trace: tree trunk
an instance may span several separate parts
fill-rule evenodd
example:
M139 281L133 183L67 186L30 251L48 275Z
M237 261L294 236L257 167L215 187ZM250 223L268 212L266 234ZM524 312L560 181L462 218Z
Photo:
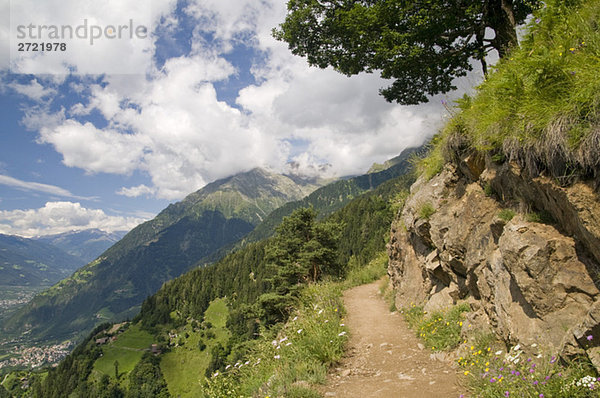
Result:
M511 48L515 47L518 43L516 28L516 24L512 0L487 0L487 15L485 18L487 25L495 31L495 37L492 42L492 44L499 54L501 58L507 55Z

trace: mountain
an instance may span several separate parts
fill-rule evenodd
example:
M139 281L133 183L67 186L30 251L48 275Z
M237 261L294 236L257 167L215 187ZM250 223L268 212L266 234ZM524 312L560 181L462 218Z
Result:
M129 396L142 384L147 391L152 388L154 397L166 392L173 396L192 397L203 396L203 375L218 373L242 375L240 379L222 389L213 388L208 396L242 396L238 383L244 383L242 373L226 372L231 357L239 361L234 368L251 359L248 355L258 355L263 360L252 360L253 365L243 367L254 372L253 382L260 378L260 383L244 386L245 395L265 394L264 388L273 370L286 362L285 356L273 355L291 346L300 357L301 369L293 368L290 384L306 373L306 363L310 363L310 373L314 368L314 361L307 359L297 340L276 348L271 345L271 333L257 333L271 324L261 309L274 298L273 291L281 286L272 284L273 270L267 259L277 241L275 237L248 244L207 267L198 267L163 285L159 291L144 301L140 314L129 324L101 325L85 340L40 383L34 383L34 396L54 397L71 396L102 396L107 390ZM358 196L337 211L317 223L321 226L340 226L339 235L330 247L338 258L337 264L344 270L362 280L383 274L387 258L384 252L391 222L408 193L408 188L414 180L414 174L405 169L405 175L380 183L377 188ZM344 335L337 328L341 321L337 301L331 298L340 293L329 278L338 279L344 275L334 272L323 279L330 280L317 295L314 290L317 284L297 283L310 291L301 301L309 309L307 316L300 313L290 322L305 322L306 328L294 323L294 336L306 336L310 350L325 363L330 363L317 349ZM287 230L303 236L295 242L303 241L305 229L292 227ZM331 333L316 333L322 325L335 326ZM153 355L142 356L141 349L153 344ZM113 342L106 342L119 329L126 330ZM287 224L298 226L306 219L301 217ZM119 376L115 377L115 359L119 362ZM257 353L263 346L269 354ZM119 384L118 380L129 380L128 385ZM310 302L318 297L322 302L318 304ZM270 396L281 395L272 390ZM140 376L142 367L146 376ZM320 318L317 322L310 314ZM218 383L220 379L210 378ZM288 304L299 305L294 301Z
M82 260L54 246L31 239L14 236L0 234L0 286L25 286L32 287L49 286L69 276L77 269L86 263Z
M367 173L368 174L376 173L382 171L386 170L400 163L405 160L405 158L404 153L401 154L388 160L381 164L377 163L374 163L371 167Z
M31 330L29 340L53 340L79 337L87 334L98 322L123 319L136 314L142 301L157 290L166 281L174 278L188 270L201 259L215 252L220 248L238 240L252 230L257 223L274 209L291 200L297 200L317 188L314 182L290 178L260 169L255 169L248 172L213 182L179 202L170 205L153 219L136 227L94 261L81 268L76 273L35 297L28 305L20 310L4 324L3 328L6 333L21 333L26 329Z
M106 250L125 236L126 231L118 231L110 233L96 229L89 229L81 231L73 231L60 234L37 237L36 241L48 244L57 247L73 256L78 257L84 261L82 265L90 262L95 259Z
M424 151L424 147L405 149L401 154L387 162L391 166L380 171L336 181L317 189L307 196L299 200L287 203L274 211L245 238L242 243L257 241L269 237L274 233L276 226L280 224L284 217L290 215L295 209L312 206L317 211L321 219L341 209L351 201L362 194L377 188L383 183L400 176L406 175L410 171L412 166L411 159L415 156Z

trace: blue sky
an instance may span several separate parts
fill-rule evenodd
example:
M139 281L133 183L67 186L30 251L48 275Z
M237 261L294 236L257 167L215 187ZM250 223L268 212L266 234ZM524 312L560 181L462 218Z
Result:
M285 16L285 0L156 0L146 3L123 0L96 2L76 0L20 0L18 9L10 9L8 0L0 0L0 16L10 13L12 25L5 20L0 30L4 45L0 52L0 233L33 236L94 227L109 231L131 228L213 180L261 166L279 172L290 172L291 161L298 167L294 171L309 176L326 165L328 177L362 173L374 162L381 162L400 153L405 148L423 143L441 125L443 109L438 99L418 108L386 103L377 91L388 83L372 73L347 78L331 70L311 69L302 58L292 56L285 45L273 39L270 32ZM15 26L20 23L80 25L84 19L103 27L131 20L149 27L146 39L110 40L100 37L92 47L86 40L66 40L68 52L37 54L16 52Z

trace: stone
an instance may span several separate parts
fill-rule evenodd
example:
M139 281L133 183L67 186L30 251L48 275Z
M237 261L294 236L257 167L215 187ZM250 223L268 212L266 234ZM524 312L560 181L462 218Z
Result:
M540 343L555 352L559 350L566 357L586 353L594 365L600 370L600 221L600 195L587 183L578 183L570 187L562 187L545 177L530 177L514 163L496 164L482 154L470 153L457 162L458 166L447 165L442 172L428 181L420 177L413 186L403 209L393 222L388 250L389 258L388 275L396 294L395 299L397 308L408 308L412 305L423 305L426 312L441 310L467 298L473 311L463 323L463 337L471 328L491 331L508 343ZM552 225L530 222L518 213L511 221L501 220L497 215L510 204L526 209L536 209L547 213L557 222ZM419 217L419 207L424 203L430 203L436 211L426 221ZM491 185L495 194L489 198L481 187ZM596 340L586 340L591 334Z

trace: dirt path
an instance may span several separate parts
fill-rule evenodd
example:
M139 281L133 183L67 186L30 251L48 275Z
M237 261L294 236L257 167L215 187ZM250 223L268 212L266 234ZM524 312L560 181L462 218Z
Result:
M424 348L399 314L389 312L388 306L379 293L379 281L348 290L343 297L347 312L345 322L351 334L348 353L340 365L329 376L328 385L323 388L322 392L325 397L372 397L383 398L390 397L399 398L458 397L462 389L458 386L456 372L447 362L443 362L430 358L431 352Z

